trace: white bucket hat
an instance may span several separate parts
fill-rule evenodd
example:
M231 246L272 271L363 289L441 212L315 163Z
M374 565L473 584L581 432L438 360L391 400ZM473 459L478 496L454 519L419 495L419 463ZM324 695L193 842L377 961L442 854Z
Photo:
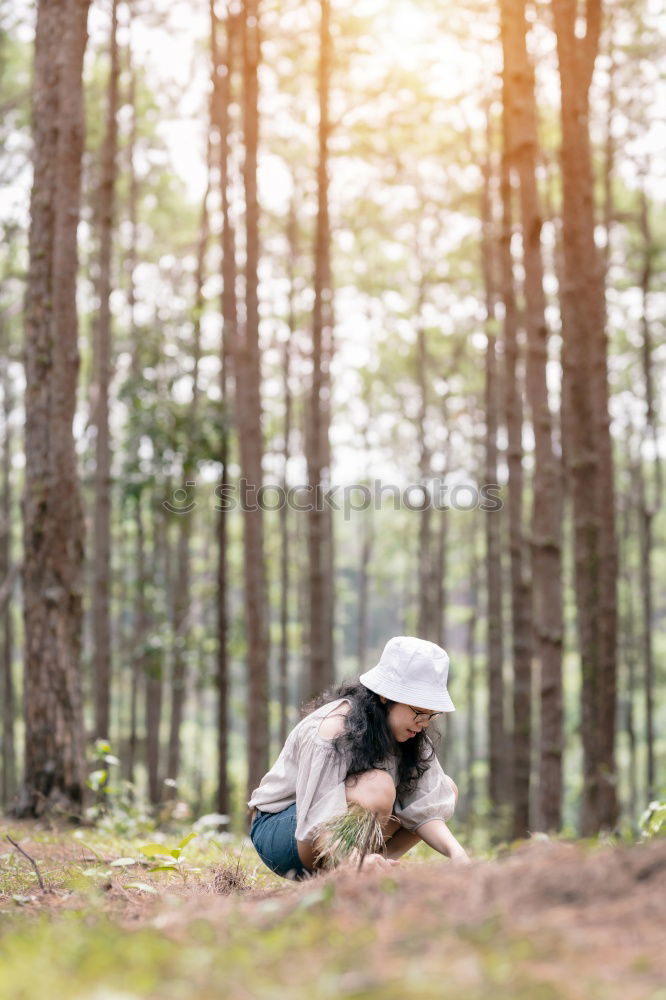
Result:
M395 702L413 705L433 711L451 712L456 710L447 689L449 658L445 650L432 642L411 636L397 636L387 642L377 665L360 676L359 681L370 690Z

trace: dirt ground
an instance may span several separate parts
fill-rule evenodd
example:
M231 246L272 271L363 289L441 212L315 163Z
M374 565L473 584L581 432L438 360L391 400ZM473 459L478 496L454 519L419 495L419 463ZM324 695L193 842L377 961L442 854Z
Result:
M465 869L438 858L403 862L389 877L340 872L297 884L280 881L259 869L229 862L211 865L155 894L134 888L138 881L157 876L115 869L85 898L99 919L112 921L121 942L144 932L169 943L169 955L191 956L193 946L201 959L188 983L177 962L167 981L154 969L140 988L135 985L122 997L273 997L289 995L299 997L413 998L452 997L517 1000L666 1000L666 841L615 848L532 840L494 861L477 861ZM70 841L45 843L23 836L20 844L36 858L55 891L44 894L33 888L21 897L20 924L10 912L16 893L4 895L0 866L0 931L6 917L14 935L20 927L29 936L31 920L46 911L52 928L69 911L82 912L82 894L57 882L56 873L73 861L85 867L85 848ZM71 987L68 996L107 997L84 983L79 991ZM219 992L218 960L224 969L225 992ZM2 993L2 937L0 933L0 997ZM33 999L29 992L15 991L10 996Z

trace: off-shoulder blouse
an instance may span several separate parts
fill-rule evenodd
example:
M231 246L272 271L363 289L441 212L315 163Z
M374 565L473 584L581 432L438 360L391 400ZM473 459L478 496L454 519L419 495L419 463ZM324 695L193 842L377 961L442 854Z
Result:
M332 741L319 736L319 728L323 720L348 699L341 698L324 704L301 720L290 733L278 758L251 796L248 805L270 813L276 813L296 803L296 840L309 840L318 825L346 811L345 781L350 762L348 756L337 752ZM444 772L438 760L434 756L413 791L394 803L393 813L406 829L413 831L426 822L437 818L447 821L454 812L455 800L452 782ZM397 759L392 755L383 766L397 782Z

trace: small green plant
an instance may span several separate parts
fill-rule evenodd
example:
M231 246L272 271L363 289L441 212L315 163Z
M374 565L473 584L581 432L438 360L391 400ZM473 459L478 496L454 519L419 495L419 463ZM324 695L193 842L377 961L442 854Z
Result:
M641 831L642 839L650 839L662 836L666 836L666 800L655 800L650 802L647 808L641 816L639 820L639 827Z
M155 823L148 805L141 800L133 783L120 778L112 772L120 763L119 758L113 753L110 745L107 741L97 739L92 750L94 768L88 776L86 784L95 794L95 803L85 810L85 819L100 830L110 834L126 837L134 837L155 828Z
M110 767L119 765L119 758L113 754L109 742L97 738L93 748L93 761L95 768L88 776L86 783L96 794L98 805L106 804L107 797L113 790L109 785Z
M187 845L197 836L197 832L191 832L178 843L177 847L153 842L138 848L146 857L159 859L159 863L150 869L151 872L166 871L177 874L185 881L188 874L199 871L199 869L184 866L182 854Z

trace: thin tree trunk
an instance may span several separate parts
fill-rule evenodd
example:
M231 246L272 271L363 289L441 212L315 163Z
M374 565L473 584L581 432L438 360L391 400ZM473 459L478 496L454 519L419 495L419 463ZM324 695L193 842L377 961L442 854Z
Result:
M288 315L288 335L283 347L283 391L284 397L283 448L283 472L282 477L283 497L287 496L288 482L288 469L292 423L292 395L290 386L292 341L296 335L295 296L296 264L298 256L296 199L294 194L291 201L287 233L289 249L288 268L289 292ZM284 745L287 736L288 722L289 665L289 637L288 633L289 619L290 575L289 561L290 557L288 504L283 501L280 511L280 642L278 663L280 716L279 735L280 748Z
M587 0L584 19L575 0L552 0L561 87L563 228L564 283L561 290L563 351L563 399L569 412L566 423L567 460L570 466L573 507L576 597L582 670L583 797L581 825L584 836L615 826L618 814L615 750L615 723L617 668L617 553L612 449L609 423L604 283L603 265L595 243L594 179L591 160L589 126L589 90L598 50L601 21L601 0Z
M13 670L13 626L11 592L9 588L6 601L0 606L0 620L2 624L2 649L0 654L2 666L2 783L0 789L0 803L7 807L11 801L16 791L17 782L15 740L15 714L16 706ZM11 417L13 405L13 396L9 371L10 357L9 332L0 312L0 348L4 435L2 443L2 492L0 534L0 581L4 584L16 570L12 565L12 487L11 476L12 438Z
M33 93L33 176L25 332L25 481L23 506L25 666L25 776L17 807L18 815L39 815L51 805L75 814L81 813L84 795L83 729L80 663L82 608L83 516L72 428L79 366L76 301L77 242L84 129L82 78L89 0L68 0L57 5L44 0L38 2Z
M449 521L450 514L447 509L437 510L437 527L433 563L433 580L435 637L434 641L444 648L447 641L447 588ZM450 439L448 401L448 393L445 393L442 400L442 424L446 431L446 443L444 447L444 474L451 466L450 452Z
M203 792L206 763L204 740L206 729L205 707L206 677L205 657L203 644L200 644L197 651L197 667L194 688L194 695L195 711L194 720L193 761L194 771L192 784L194 793L193 812L196 817L200 816L204 813Z
M314 301L312 335L312 382L310 395L307 443L308 481L313 510L308 512L309 606L310 695L314 696L332 683L334 676L333 645L333 616L334 594L331 511L321 498L331 483L329 432L330 412L330 355L333 331L333 301L330 256L330 232L328 198L329 94L333 52L330 25L330 0L321 0L319 71L319 154L317 174L318 205L315 242Z
M178 558L177 582L174 603L174 634L175 640L171 692L171 710L167 769L172 781L177 782L179 777L181 748L180 734L187 692L187 658L190 644L191 606L190 542L194 526L194 510L179 513ZM209 138L207 154L208 180L202 203L195 275L195 292L194 296L192 392L188 422L192 430L190 440L195 441L199 415L199 373L201 350L201 321L204 305L203 289L205 278L205 267L209 236L209 219L208 202L210 191L211 159L211 144ZM196 457L193 453L191 442L184 444L183 478L186 490L195 483ZM176 785L170 785L169 796L176 797Z
M518 368L518 312L515 296L511 247L512 227L512 193L507 151L508 143L506 113L507 101L505 80L503 89L504 115L504 135L501 173L502 231L499 250L502 294L505 310L503 336L505 361L504 381L507 440L510 569L511 589L513 671L513 838L527 836L529 824L529 814L531 738L531 660L532 648L530 590L525 562L525 540L523 530L523 457L522 436L523 422L522 399Z
M641 301L642 359L645 407L645 439L650 439L654 455L654 489L649 488L642 455L639 451L637 466L641 563L640 586L641 591L646 735L646 785L648 801L652 800L656 794L654 707L654 678L655 674L653 636L655 624L653 607L654 579L653 559L654 555L654 537L653 520L661 505L662 493L658 430L653 387L653 349L649 307L655 249L650 225L648 201L643 187L640 196L640 226L643 244L643 264L641 272Z
M140 344L136 321L135 273L137 260L138 206L138 186L134 158L137 141L137 120L135 72L130 37L127 47L128 94L127 98L131 113L131 122L127 148L129 241L126 259L130 341L132 345L131 373L134 384L138 386L142 371ZM148 626L145 589L147 585L141 504L141 488L135 495L136 585L137 589L130 691L130 726L128 746L127 777L130 783L134 785L138 743L138 714L139 692L146 670L144 652ZM138 450L138 442L136 438L130 446Z
M361 513L361 549L359 569L358 594L357 647L357 655L358 673L363 672L367 667L366 661L369 633L370 574L369 569L372 557L375 538L375 532L373 510ZM367 412L367 418L363 431L363 448L366 453L370 451L369 431L372 421L372 415L370 393L364 393L363 399Z
M162 787L160 765L160 735L162 711L165 649L151 636L144 648L143 660L145 668L145 749L149 800L154 807L159 806L162 799ZM167 523L161 511L154 524L150 571L152 579L155 583L159 580L161 568L166 602L165 619L169 616L170 558L170 543ZM144 531L143 522L138 520L140 544L143 545ZM141 505L137 509L137 519L141 517ZM165 495L169 495L169 491L165 489Z
M546 323L541 240L542 221L536 179L538 144L534 76L527 49L525 10L525 0L518 3L501 0L502 38L504 58L504 93L509 166L515 168L519 181L526 313L527 351L526 389L535 443L534 462L531 542L535 645L541 673L541 722L538 803L538 827L548 830L557 830L561 823L563 730L562 685L562 657L563 623L561 581L561 534L563 491L560 462L555 452L553 437L553 419L549 403L546 370L548 355L548 331Z
M138 700L139 678L144 676L146 668L145 657L145 649L148 631L148 619L146 595L147 582L144 533L142 511L142 494L140 489L135 496L135 562L136 572L135 583L136 591L134 633L133 639L132 672L130 694L130 725L127 770L128 780L133 784L135 779L135 767L137 758L138 726Z
M487 513L485 520L487 614L488 677L489 710L488 715L489 768L488 775L488 793L494 812L507 798L506 782L503 661L502 581L501 546L501 511ZM491 194L491 156L492 144L489 108L487 114L487 148L483 171L483 183L481 205L482 231L481 257L486 303L486 335L485 402L486 424L485 457L485 482L489 485L498 485L497 454L499 399L496 345L496 311L495 244Z
M258 281L259 241L257 183L257 156L259 132L258 95L258 70L260 58L260 36L258 0L243 0L243 90L245 157L243 167L246 214L245 311L245 328L238 340L235 364L237 413L242 475L247 488L245 508L243 512L245 577L245 631L247 647L248 690L247 732L248 768L248 794L257 786L268 766L268 658L269 654L268 607L264 545L264 527L263 512L256 496L262 484L261 374L260 367Z
M620 521L621 533L619 538L621 575L624 585L624 612L620 619L621 625L619 632L619 653L625 665L625 695L623 716L629 754L628 775L629 792L627 806L629 821L635 824L638 810L638 783L637 744L635 722L635 696L638 692L637 683L637 643L634 601L635 581L631 566L631 552L634 546L634 537L635 533L632 516L635 512L635 504L631 486L634 482L635 468L631 453L631 443L628 434L626 461L629 486L625 494L623 508Z
M467 659L468 663L466 701L467 714L465 739L466 751L465 773L467 777L467 792L465 805L468 827L472 827L475 814L476 784L474 769L476 758L476 689L477 685L476 666L476 634L479 615L480 567L476 549L476 532L473 530L471 540L471 560L469 593L470 597L469 614L467 624Z
M108 741L110 737L110 701L112 662L110 608L111 548L111 454L109 420L109 385L111 374L111 322L110 299L112 289L111 272L115 201L119 62L117 40L117 0L112 0L110 38L110 69L107 96L107 113L106 132L102 153L98 211L99 215L99 269L98 282L99 310L95 333L95 407L96 443L94 488L93 627L95 713L95 736Z
M234 67L234 51L236 40L237 18L227 11L224 60L221 55L218 39L218 21L213 0L210 4L212 67L213 72L212 121L218 136L218 163L222 224L221 238L223 287L221 304L222 310L221 365L220 384L224 410L221 431L220 454L222 497L231 485L228 478L230 426L233 409L232 379L230 368L237 346L238 326L237 318L235 234L229 211L229 163L230 107ZM229 623L228 600L228 509L222 502L218 508L217 529L218 560L217 565L217 630L218 636L216 672L217 702L217 786L216 805L219 813L229 815L230 805L228 746L229 661L228 642Z
M420 482L424 492L424 504L419 512L418 583L418 613L417 630L420 637L434 641L439 638L439 628L435 616L435 603L436 593L433 587L433 533L432 528L433 510L428 491L428 481L431 477L431 450L428 443L427 417L429 406L428 379L429 361L424 323L421 316L425 295L425 285L420 282L416 310L417 323L416 366L420 401L418 423L418 433L420 446L419 469Z

